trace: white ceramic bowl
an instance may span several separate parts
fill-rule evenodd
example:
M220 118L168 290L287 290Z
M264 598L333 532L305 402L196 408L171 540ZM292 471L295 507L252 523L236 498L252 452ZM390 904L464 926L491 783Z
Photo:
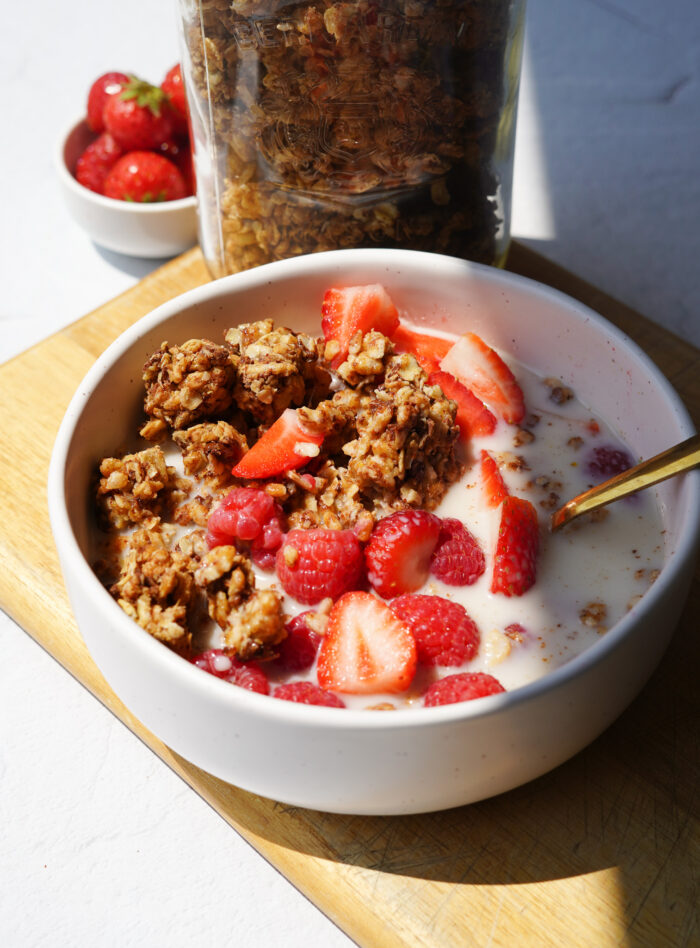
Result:
M80 185L74 175L79 156L97 136L88 127L85 121L81 120L71 126L60 140L55 157L55 163L60 186L71 216L90 236L99 245L107 249L132 256L151 258L164 258L179 254L197 243L197 199L193 196L173 201L148 204L120 201L102 196Z
M272 315L287 326L317 332L321 295L330 285L383 282L398 305L429 327L472 328L528 365L560 378L619 430L637 454L648 457L693 433L692 422L670 385L638 347L600 316L554 290L508 273L446 257L401 250L350 250L316 254L262 266L197 288L165 304L135 324L100 357L78 389L57 436L48 479L51 522L71 603L89 651L116 693L144 725L178 753L210 773L250 791L291 804L337 812L391 814L427 811L469 803L509 790L557 766L593 740L623 711L647 680L667 646L690 586L700 523L700 472L667 481L659 490L668 543L665 568L640 603L590 649L541 680L508 693L439 708L378 713L310 707L249 693L203 673L159 644L123 613L94 576L85 555L90 531L90 480L97 462L134 432L142 409L141 368L147 356L165 339L175 343L197 335L218 339L224 326Z

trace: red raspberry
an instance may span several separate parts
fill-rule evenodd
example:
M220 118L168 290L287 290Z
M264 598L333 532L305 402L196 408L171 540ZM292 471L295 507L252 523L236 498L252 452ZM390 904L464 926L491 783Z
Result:
M280 685L273 690L272 697L294 702L305 704L339 708L345 708L344 702L336 695L311 682L305 681L298 681Z
M308 669L314 662L322 637L311 629L306 618L309 613L300 613L286 623L287 636L280 644L278 648L278 656L269 664L276 670L287 672L299 672Z
M633 460L625 449L609 445L594 447L585 465L585 470L597 483L606 479L629 469L633 464Z
M430 559L439 540L441 522L438 517L423 510L406 510L391 514L379 521L372 533L365 550L365 558L370 582L379 595L387 599L419 589L427 581L430 570Z
M75 172L75 177L80 184L96 193L103 194L106 177L119 158L123 155L123 151L109 133L103 133L85 149L78 159Z
M276 556L277 575L284 590L300 602L311 605L329 597L335 600L346 592L358 589L362 582L364 571L364 560L361 546L353 531L318 528L306 530L294 529L287 534Z
M477 541L458 519L447 518L442 521L438 543L430 561L430 573L445 583L454 586L472 585L485 572L485 557Z
M219 545L233 544L249 551L254 563L264 569L273 569L276 554L283 540L283 513L281 508L266 491L255 488L233 488L212 511L209 518L206 540L210 549Z
M417 648L418 663L431 666L458 666L472 659L478 650L480 639L479 630L462 605L435 595L408 594L399 597L389 604L391 609L413 635Z
M220 649L210 649L190 659L193 664L214 676L243 688L265 695L269 694L269 686L267 677L259 665L254 662L242 662L233 656Z
M431 684L424 694L424 707L431 707L471 700L481 697L504 692L503 686L493 676L483 673L458 673L446 677Z

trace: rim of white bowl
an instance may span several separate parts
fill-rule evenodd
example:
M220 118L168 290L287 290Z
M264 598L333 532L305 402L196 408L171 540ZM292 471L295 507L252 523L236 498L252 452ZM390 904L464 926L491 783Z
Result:
M412 250L371 248L326 251L269 263L198 286L160 305L128 328L102 353L84 377L69 404L56 437L49 466L48 495L51 526L73 566L85 594L110 613L116 634L127 636L140 652L162 665L167 674L182 681L182 688L205 692L217 700L273 720L316 728L328 726L339 730L415 728L441 726L450 721L489 717L511 707L526 703L559 688L603 659L625 639L639 612L662 595L688 557L695 552L700 525L700 470L690 471L684 476L693 486L683 527L672 557L667 559L659 576L637 604L598 641L571 660L527 685L473 702L455 703L433 708L399 708L388 714L373 714L364 709L336 709L284 701L236 687L205 672L165 647L125 614L97 578L81 550L71 526L64 496L64 475L68 449L83 407L107 368L127 351L138 339L183 308L213 297L228 295L231 288L263 285L288 275L297 276L326 263L365 260L374 266L380 260L397 268L420 258L435 268L479 274L481 279L524 287L530 292L547 298L604 329L610 338L629 349L645 368L675 412L681 430L688 437L694 433L694 424L675 389L641 348L607 319L573 298L533 279L458 258Z
M196 194L174 200L148 203L121 201L101 195L80 184L74 176L67 164L65 158L65 149L69 136L73 133L82 125L86 125L85 119L81 118L70 125L60 137L54 151L54 164L57 172L63 184L79 197L106 209L137 214L150 215L180 211L190 208L196 209L197 203Z

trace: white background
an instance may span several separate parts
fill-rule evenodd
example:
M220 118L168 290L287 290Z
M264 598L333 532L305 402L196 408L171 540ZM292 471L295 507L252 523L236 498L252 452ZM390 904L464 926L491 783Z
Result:
M219 817L10 620L0 614L0 943L12 946L48 945L189 946L193 944L340 948L352 943L243 841ZM700 346L697 216L700 209L700 6L693 0L531 0L516 157L514 236ZM95 76L112 69L135 72L158 83L178 57L177 8L174 0L122 0L118 5L76 0L70 5L38 0L31 4L11 4L0 33L2 215L0 219L0 360L7 359L134 284L159 262L127 258L99 249L73 223L62 205L53 170L54 147L63 129L83 113L86 92Z

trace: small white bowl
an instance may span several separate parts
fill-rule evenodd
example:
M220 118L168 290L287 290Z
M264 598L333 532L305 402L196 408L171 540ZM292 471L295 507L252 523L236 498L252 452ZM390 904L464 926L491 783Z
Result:
M663 570L642 599L587 651L530 685L473 702L381 713L304 706L248 692L205 674L160 644L126 616L95 576L89 564L90 488L97 461L128 440L142 416L141 366L162 340L181 341L196 336L217 339L230 324L272 316L290 327L318 333L319 304L327 287L382 281L399 308L431 328L473 329L544 375L558 377L623 435L635 454L648 457L691 435L694 427L678 395L648 357L620 331L585 306L545 286L506 272L450 258L408 250L338 250L272 263L204 285L162 305L130 328L96 361L71 402L55 442L48 483L51 523L70 600L88 649L114 691L145 726L179 754L210 773L250 791L290 804L343 813L396 814L435 810L473 802L512 789L556 767L596 738L632 702L660 660L680 615L691 582L700 528L700 471L664 482L658 491L667 544Z
M98 194L79 184L74 175L77 162L82 152L98 136L89 129L84 119L73 124L60 140L55 157L55 162L60 186L71 216L90 236L99 245L107 249L131 256L151 258L162 258L176 255L195 245L197 241L197 200L194 196L172 201L147 204L114 200Z

